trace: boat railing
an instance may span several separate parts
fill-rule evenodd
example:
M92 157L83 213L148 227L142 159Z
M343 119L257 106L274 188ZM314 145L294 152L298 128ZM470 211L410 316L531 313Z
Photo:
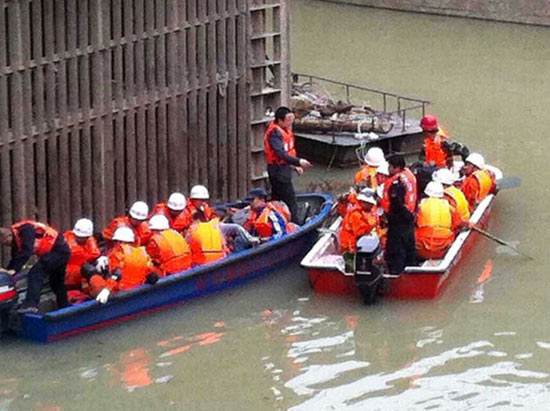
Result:
M301 73L292 73L292 78L293 84L299 84L303 82L307 82L311 84L318 84L326 89L331 91L331 95L339 98L349 104L353 104L357 105L357 101L368 96L374 96L379 100L379 104L375 105L370 105L372 109L388 117L398 117L401 121L402 132L407 129L407 120L414 116L410 114L421 112L421 117L425 115L427 106L431 104L431 101L419 98L402 95L387 91L364 86L347 83L314 75Z

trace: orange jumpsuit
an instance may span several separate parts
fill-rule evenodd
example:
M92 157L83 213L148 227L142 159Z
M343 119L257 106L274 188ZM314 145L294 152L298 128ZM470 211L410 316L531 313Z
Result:
M144 247L139 247L123 243L117 243L108 254L109 264L108 264L110 273L114 273L118 269L122 277L117 281L112 278L105 278L98 274L92 276L90 280L90 294L95 298L103 288L107 288L112 292L128 290L144 284L149 273L156 272L152 261Z
M135 245L142 246L146 244L150 238L152 234L147 222L143 221L136 227L131 224L130 217L126 216L121 216L113 219L106 228L102 231L103 238L108 241L112 241L112 238L117 228L124 226L128 227L133 230L136 240Z
M81 268L86 263L91 263L97 259L101 254L97 244L96 239L92 236L88 237L85 243L81 245L77 242L77 238L72 230L64 233L65 240L71 251L71 255L66 267L65 284L68 289L76 289L80 290L83 286L83 279L81 275Z
M360 237L369 233L378 228L379 222L376 208L374 205L370 211L366 211L360 204L346 214L342 223L339 235L339 239L340 247L343 252L356 252L356 242Z
M168 229L161 232L155 232L152 236L147 245L146 250L153 262L160 270L163 275L167 275L183 271L191 267L192 261L190 248L187 242L180 233L172 229Z
M202 210L207 220L212 220L212 219L217 217L215 213L211 207L205 202L202 206ZM186 210L188 214L192 219L194 213L198 210L193 199L191 199L187 204L185 212Z
M447 137L441 134L436 134L434 138L428 137L424 138L424 144L425 162L429 164L433 163L436 167L441 168L446 167L447 163L448 156L447 152L443 149L442 144L447 138Z

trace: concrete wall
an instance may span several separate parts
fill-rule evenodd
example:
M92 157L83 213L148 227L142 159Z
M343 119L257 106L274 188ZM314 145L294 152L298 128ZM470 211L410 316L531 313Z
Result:
M326 0L332 2L337 3L358 5L417 12L484 19L499 21L550 26L550 1L546 0Z

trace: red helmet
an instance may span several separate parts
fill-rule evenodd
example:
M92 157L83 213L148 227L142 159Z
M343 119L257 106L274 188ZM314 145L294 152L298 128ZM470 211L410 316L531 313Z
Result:
M421 119L420 124L421 127L423 131L427 132L431 132L438 131L438 122L437 117L436 117L432 115L426 115Z

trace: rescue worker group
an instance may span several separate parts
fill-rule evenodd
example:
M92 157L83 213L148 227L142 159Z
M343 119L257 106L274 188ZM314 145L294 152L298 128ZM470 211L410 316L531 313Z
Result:
M208 189L202 185L193 186L188 197L179 192L172 193L166 202L157 203L152 209L143 201L136 201L125 215L116 217L99 233L95 233L93 221L86 218L79 219L71 230L61 233L45 223L29 220L20 221L10 227L0 228L0 243L12 248L12 257L5 270L12 275L20 272L34 254L37 258L27 274L27 289L24 301L16 308L19 313L38 312L42 289L47 277L59 308L93 299L105 304L114 293L146 284L155 284L159 278L223 258L231 252L240 251L288 234L297 229L296 218L297 208L291 172L301 173L312 165L307 160L297 157L292 130L294 115L287 107L279 107L265 134L264 147L271 190L271 202L267 192L261 188L251 189L243 208L216 208L209 204L210 197ZM338 198L336 211L344 218L338 237L343 256L354 255L358 238L373 232L378 234L384 249L384 258L389 274L400 274L406 265L415 265L422 260L442 258L460 230L470 227L469 215L486 196L497 191L494 175L485 166L484 158L478 153L464 154L465 164L457 173L453 157L457 150L440 130L436 116L427 115L420 120L425 139L422 160L410 169L401 155L393 155L386 159L383 151L377 147L369 148L364 159L365 165L356 173L354 188Z

